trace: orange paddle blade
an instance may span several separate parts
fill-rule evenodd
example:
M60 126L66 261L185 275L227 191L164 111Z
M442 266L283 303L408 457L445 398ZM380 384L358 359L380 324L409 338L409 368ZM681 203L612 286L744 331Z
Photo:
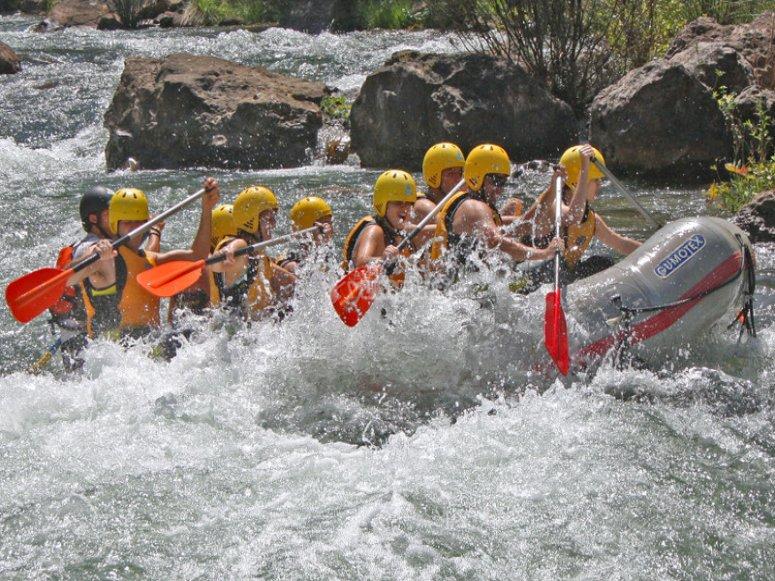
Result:
M559 370L563 375L567 375L570 365L568 338L566 319L562 308L560 291L554 291L546 294L545 326L545 345L548 352Z
M54 268L42 268L12 281L6 289L6 299L10 312L16 320L22 323L27 323L58 301L67 285L67 281L73 273L73 269L65 270Z
M331 299L335 310L344 323L351 327L355 326L370 308L379 289L378 279L382 269L381 265L368 264L353 270L343 277L334 287L331 292Z
M170 297L184 291L198 281L201 276L205 261L199 260L197 261L174 261L156 266L139 274L136 279L140 285L153 295L161 297Z

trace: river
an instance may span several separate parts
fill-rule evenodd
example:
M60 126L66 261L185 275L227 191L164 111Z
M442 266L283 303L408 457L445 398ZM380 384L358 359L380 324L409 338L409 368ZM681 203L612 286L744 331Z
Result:
M759 339L737 343L737 334L721 325L655 367L617 369L604 365L598 372L562 383L527 372L531 352L540 349L543 296L499 296L493 311L466 294L430 291L411 278L404 293L380 298L380 306L353 330L339 323L327 300L333 274L318 273L302 285L294 313L282 324L262 323L238 330L193 320L201 331L170 363L150 357L147 344L124 349L104 341L89 347L83 374L66 375L56 361L40 376L25 371L52 340L44 316L24 327L0 310L0 577L113 578L499 578L772 578L775 574L775 457L773 292L762 286L756 293ZM277 190L283 208L277 231L288 232L287 211L297 198L316 193L332 201L338 242L355 219L368 211L371 185L377 174L352 164L256 172L150 171L106 173L103 153L108 135L101 122L128 55L160 56L180 51L217 56L322 81L353 95L366 77L397 49L456 52L455 38L430 32L376 32L313 36L274 28L261 33L192 29L103 32L73 29L44 35L29 32L30 18L2 17L0 39L21 54L24 72L0 78L0 214L3 218L0 270L3 286L20 274L53 262L58 249L80 237L77 204L82 191L94 185L140 187L150 194L152 210L161 211L196 188L206 173L218 177L226 200L251 183L265 183ZM701 189L626 183L650 210L668 218L707 213ZM651 232L609 185L596 207L616 229L643 240ZM169 220L164 243L186 246L193 232L196 208ZM529 199L545 186L547 174L531 172L509 182L509 192ZM761 245L756 252L761 269L775 267L775 252Z

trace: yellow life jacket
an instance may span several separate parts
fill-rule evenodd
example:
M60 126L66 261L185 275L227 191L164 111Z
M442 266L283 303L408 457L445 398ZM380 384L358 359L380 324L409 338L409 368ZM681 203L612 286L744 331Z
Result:
M346 271L353 269L353 253L361 234L369 227L373 225L380 226L383 233L385 247L387 245L400 243L397 235L391 236L391 232L387 231L385 226L381 224L372 216L365 216L356 223L345 238L343 246L343 257L342 268ZM399 287L403 285L405 277L404 272L399 272L388 276L392 283ZM410 243L401 250L401 256L408 257L413 253L414 246Z
M566 249L564 255L564 260L569 269L573 270L591 243L595 235L596 229L596 215L587 204L581 224L573 224L567 227L565 242Z
M454 195L444 206L437 215L436 228L430 254L432 260L437 260L442 256L446 249L452 246L456 246L460 241L461 236L453 233L453 223L456 212L462 203L469 199L477 199L472 192L463 191ZM496 226L502 226L502 221L500 214L494 207L490 206L492 216Z
M222 304L239 312L247 318L252 318L271 306L273 298L269 283L273 275L273 261L266 255L248 256L248 266L240 278L230 285L226 285L224 273L214 273L211 289L211 304L216 305ZM216 248L216 252L234 240L237 237L227 237L220 241Z
M115 331L124 332L146 329L160 324L160 317L159 313L160 299L148 292L137 282L136 277L142 272L156 265L156 253L144 251L135 251L122 245L118 250L118 255L115 260L116 283L106 289L95 289L86 278L81 286L87 317L87 333L91 338L97 334Z

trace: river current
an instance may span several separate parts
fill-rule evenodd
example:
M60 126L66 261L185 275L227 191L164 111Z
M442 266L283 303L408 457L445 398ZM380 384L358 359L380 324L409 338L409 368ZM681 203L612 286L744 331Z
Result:
M299 290L294 312L281 324L264 322L243 330L209 321L189 321L199 332L170 363L153 358L146 343L127 348L100 341L88 348L83 374L67 375L57 360L38 376L26 370L53 339L43 317L23 327L0 309L0 577L115 578L461 578L772 578L775 574L775 457L773 291L762 285L755 294L760 337L740 344L725 324L645 369L608 367L564 382L531 371L542 338L543 291L525 298L494 287L488 305L464 290L443 295L410 278L403 293L382 296L372 312L353 330L339 323L327 295L336 274L312 273ZM54 261L57 249L81 236L76 207L82 191L94 185L140 187L149 193L152 210L160 211L197 188L204 174L219 178L225 202L249 184L262 182L276 189L283 209L277 232L288 232L287 210L298 197L321 194L333 204L338 241L369 205L370 188L378 172L316 162L291 170L223 173L216 170L105 172L103 117L128 55L160 56L180 51L212 55L318 80L353 96L366 76L398 49L457 52L455 38L430 32L377 32L311 36L291 31L150 30L133 33L74 30L41 35L29 32L30 18L0 17L0 39L21 54L24 72L0 78L0 276L3 286L19 275ZM668 219L707 213L700 188L627 185L650 210ZM596 207L616 229L643 240L651 231L609 185ZM194 207L169 220L165 233L166 248L189 244L198 212ZM528 201L547 183L546 173L530 172L507 186ZM759 268L775 267L775 251L757 245Z

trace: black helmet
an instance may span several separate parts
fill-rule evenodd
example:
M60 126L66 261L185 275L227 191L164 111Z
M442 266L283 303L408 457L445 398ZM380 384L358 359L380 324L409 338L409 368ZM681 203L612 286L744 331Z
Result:
M84 229L88 232L92 225L89 220L89 215L96 214L108 209L112 194L108 189L100 186L96 186L83 195L80 201L79 210Z

